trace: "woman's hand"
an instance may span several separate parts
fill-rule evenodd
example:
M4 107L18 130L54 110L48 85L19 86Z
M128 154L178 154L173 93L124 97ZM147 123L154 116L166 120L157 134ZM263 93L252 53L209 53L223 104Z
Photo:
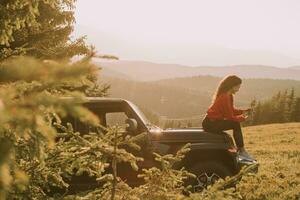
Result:
M243 114L248 114L252 112L253 110L253 108L247 108L249 109L244 109L243 112Z
M242 114L242 115L246 120L248 117L248 115L246 114Z

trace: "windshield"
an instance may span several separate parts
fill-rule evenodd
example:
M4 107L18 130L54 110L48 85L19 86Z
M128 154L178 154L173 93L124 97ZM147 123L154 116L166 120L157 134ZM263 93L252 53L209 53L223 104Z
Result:
M148 120L144 114L137 106L130 102L128 102L129 104L132 108L134 110L144 123L145 124L150 124L149 120Z
M144 114L143 113L136 105L131 102L128 102L128 103L137 114L140 119L142 120L145 125L151 124Z
M149 129L151 129L151 131L160 132L161 132L161 128L153 124L149 121L141 110L134 104L130 102L128 102L128 103L131 107L136 113L138 116L147 127Z
M147 128L153 132L153 131L156 132L160 132L162 131L161 128L153 124L148 120L144 114L137 106L130 102L128 102L128 103L138 116L146 126Z

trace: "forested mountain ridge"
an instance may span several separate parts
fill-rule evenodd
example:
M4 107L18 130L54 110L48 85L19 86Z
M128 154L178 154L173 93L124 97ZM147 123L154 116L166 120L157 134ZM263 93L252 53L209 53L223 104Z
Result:
M109 71L113 71L124 74L126 76L128 76L135 80L142 81L153 81L162 79L166 79L182 77L189 77L201 75L209 75L218 77L222 77L231 74L235 74L243 78L257 78L280 79L285 79L300 80L300 73L299 68L295 66L287 68L283 68L270 66L258 65L238 65L217 67L209 66L196 66L194 67L175 64L160 64L148 62L138 61L123 61L107 62L101 62L95 63L103 68L103 76Z
M300 70L300 66L292 66L288 68L292 69L295 69Z

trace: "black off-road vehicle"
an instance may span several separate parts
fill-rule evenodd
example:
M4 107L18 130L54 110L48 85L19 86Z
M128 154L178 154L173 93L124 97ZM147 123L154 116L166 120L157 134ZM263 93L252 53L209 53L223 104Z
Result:
M176 153L184 144L191 143L191 149L185 157L176 167L179 168L184 167L189 171L197 175L197 179L192 183L194 191L200 190L219 179L234 175L238 173L242 166L255 164L257 161L248 161L239 159L237 152L232 139L226 132L214 133L206 132L201 128L168 129L164 130L150 123L136 105L126 100L114 98L104 98L88 97L84 105L99 117L102 125L106 127L118 124L120 126L131 135L136 135L146 131L148 140L143 146L138 156L144 157L144 162L140 162L140 168L148 168L156 165L152 155L153 151L163 155ZM130 185L135 186L140 184L140 180L136 177L136 173L127 166L119 166L118 167L118 175L125 180ZM84 188L90 188L91 184L91 179L77 178L75 177L72 181L70 190L78 191ZM80 123L73 121L75 129L82 129Z

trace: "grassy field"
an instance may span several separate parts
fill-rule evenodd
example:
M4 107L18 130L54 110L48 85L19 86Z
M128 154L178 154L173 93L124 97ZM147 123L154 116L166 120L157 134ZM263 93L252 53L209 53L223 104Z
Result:
M201 199L235 199L258 200L267 200L271 199L282 200L300 200L300 123L282 123L280 124L272 124L247 127L243 128L245 139L245 145L248 150L260 163L258 174L252 175L244 176L235 189L232 189L228 191L210 191L210 194ZM199 197L194 198L199 200Z

